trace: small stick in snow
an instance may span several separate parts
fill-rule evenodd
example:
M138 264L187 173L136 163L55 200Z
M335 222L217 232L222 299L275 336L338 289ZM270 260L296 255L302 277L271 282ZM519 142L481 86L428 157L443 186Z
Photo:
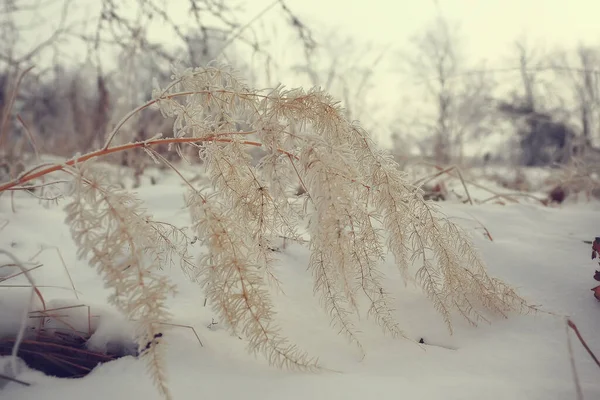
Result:
M583 338L574 322L573 322L569 319L567 319L568 328L569 327L573 330L582 344L583 346L591 357L595 362L598 367L600 367L600 362L598 359L589 347L586 342Z
M452 347L444 345L429 343L430 342L425 342L423 338L419 338L421 339L418 342L418 343L423 345L430 346L438 347L450 350L457 350L457 348Z
M0 379L4 379L13 382L18 383L25 386L31 386L31 384L27 382L11 377L0 373Z
M566 329L567 331L567 342L571 367L573 378L574 383L576 390L578 400L582 400L584 399L582 390L575 362L572 344L571 343L571 339L569 335L570 320L568 320Z
M159 322L159 324L165 325L191 329L196 337L201 347L204 347L203 343L201 340L194 327L188 325L184 325L172 323L163 322Z
M450 172L455 171L457 172L459 180L460 180L465 191L468 201L470 205L474 205L473 201L471 197L464 179L462 174L460 170L457 166L453 166L443 169L438 166L434 167L439 170L439 172L430 177L423 178L419 179L416 183L423 185L432 180L438 177L443 174L447 174L454 177Z

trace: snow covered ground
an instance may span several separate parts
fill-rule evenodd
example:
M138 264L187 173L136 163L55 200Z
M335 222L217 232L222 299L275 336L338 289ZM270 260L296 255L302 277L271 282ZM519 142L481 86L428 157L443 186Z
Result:
M188 281L174 265L169 272L178 286L179 294L170 301L175 323L194 326L203 343L202 347L190 329L177 327L166 330L167 360L170 387L175 399L371 399L576 399L576 393L568 348L565 315L571 316L592 349L600 354L600 305L589 290L597 283L592 278L596 264L590 258L590 245L582 242L599 235L600 204L582 201L557 207L543 207L532 202L514 205L485 204L473 206L450 201L442 204L444 212L469 229L492 274L512 283L530 302L558 315L543 313L494 320L492 324L472 327L456 315L454 335L450 336L441 318L418 287L404 286L390 256L386 267L388 289L394 294L397 319L407 335L416 341L423 338L425 345L384 336L375 322L362 316L358 325L366 357L329 326L329 318L313 294L306 247L290 244L279 255L278 273L286 293L275 298L278 309L277 319L288 338L333 371L316 374L282 371L269 367L264 359L247 354L244 341L230 334L217 322L198 285ZM101 346L111 334L121 335L127 332L126 324L111 322L106 290L92 268L76 258L76 250L64 221L63 204L45 206L25 193L15 194L17 213L11 213L10 196L0 197L0 249L6 249L26 261L43 247L48 248L35 259L44 265L31 273L50 305L90 304L92 315L104 315L106 332L96 338ZM57 379L26 368L17 377L32 384L28 387L8 382L0 392L0 399L20 400L39 399L160 399L142 363L131 357L126 357L101 365L83 379ZM189 216L183 208L183 186L174 175L160 175L157 185L150 185L146 177L137 192L157 219L181 226L189 225ZM573 351L579 381L586 399L600 399L600 371L571 332ZM0 287L0 332L15 330L22 300L29 295L26 287ZM76 298L55 247L59 248L80 299ZM27 285L22 276L3 283ZM484 198L490 195L472 189L471 196ZM493 241L484 236L480 223L488 229ZM10 268L0 268L3 277L15 272ZM193 253L202 251L195 243Z

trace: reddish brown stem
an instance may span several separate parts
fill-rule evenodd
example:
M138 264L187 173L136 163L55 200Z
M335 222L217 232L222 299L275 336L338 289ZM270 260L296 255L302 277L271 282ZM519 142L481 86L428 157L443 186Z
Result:
M35 170L36 172L31 171L13 180L0 185L0 193L14 187L49 174L88 160L110 154L137 148L142 148L150 146L157 146L163 144L209 142L232 142L233 139L219 137L225 134L220 134L217 136L204 137L200 138L196 137L172 138L158 139L131 143L98 150L69 160L62 164L57 164ZM258 147L262 146L262 143L251 141L240 141L239 143ZM280 152L295 158L294 155L280 148ZM236 134L246 134L246 132L232 132L227 134L235 135Z
M583 338L574 322L572 322L569 318L567 321L568 326L574 331L578 338L581 343L591 357L595 362L598 367L600 367L600 362L598 359L589 347L586 342Z

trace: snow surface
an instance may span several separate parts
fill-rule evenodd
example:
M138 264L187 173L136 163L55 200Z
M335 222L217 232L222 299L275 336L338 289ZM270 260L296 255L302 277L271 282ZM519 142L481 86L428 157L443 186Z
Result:
M388 287L395 299L396 317L406 334L416 341L423 337L425 346L383 335L374 321L361 316L358 326L366 357L331 328L326 314L313 294L306 247L290 245L279 255L278 273L286 295L276 295L277 317L285 335L332 371L315 374L276 370L261 358L246 353L246 342L228 333L215 319L210 306L205 306L202 290L183 276L177 266L166 267L180 291L171 301L174 323L193 326L202 340L202 347L189 328L172 328L166 332L168 380L175 399L378 399L576 399L576 393L569 356L564 315L571 316L592 349L600 354L600 306L591 293L595 263L590 260L590 245L582 242L599 235L600 204L583 202L556 207L544 207L526 201L516 205L487 204L471 206L454 202L442 203L442 210L471 232L492 274L508 281L533 303L557 315L543 313L499 319L475 328L456 316L454 335L450 336L442 320L420 289L403 284L390 256L384 268ZM0 247L27 261L43 247L48 248L35 259L44 266L31 272L45 299L58 306L89 304L96 333L91 347L101 349L128 333L131 327L116 316L105 301L108 293L92 268L76 258L76 250L64 221L63 202L48 207L24 193L16 193L17 213L10 212L10 196L0 197L0 228ZM141 362L130 356L97 367L90 375L81 379L57 379L23 367L18 379L32 383L30 387L8 382L0 392L0 399L20 400L39 399L160 399ZM189 225L189 216L183 208L184 185L174 176L157 172L158 185L149 185L147 175L137 192L157 219L181 226ZM29 295L29 288L0 287L0 331L15 330ZM578 376L586 399L600 399L600 371L571 332L571 337ZM76 299L58 253L50 248L58 246L80 297ZM87 307L68 310L74 321L87 319ZM489 194L472 189L472 197L488 198ZM488 228L494 242L487 240L479 223ZM21 277L10 280L10 284L27 284ZM16 271L0 267L0 274L6 276ZM194 255L201 251L199 244L194 244Z

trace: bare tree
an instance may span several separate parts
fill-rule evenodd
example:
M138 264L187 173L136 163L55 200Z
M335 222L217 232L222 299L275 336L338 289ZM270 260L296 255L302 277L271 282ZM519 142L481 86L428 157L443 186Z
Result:
M478 68L468 73L462 77L456 99L456 105L453 116L454 128L452 145L457 150L453 153L457 163L461 165L465 163L465 144L471 139L481 140L499 130L500 118L495 109L495 101L494 94L497 84L492 73L483 64Z
M535 89L538 66L532 66L532 57L529 52L529 51L524 42L518 41L514 43L518 51L519 68L522 86L523 86L524 95L523 96L522 107L532 112L536 111L536 100Z
M575 105L574 113L581 133L581 138L572 149L580 155L600 140L600 79L597 67L600 63L600 48L580 45L575 52L575 57L570 57L571 52L561 51L555 56L552 65L557 75L565 80L567 86L572 94L572 100Z
M43 52L56 46L63 36L75 26L68 22L68 14L73 0L52 0L44 2L40 0L31 1L15 0L4 0L0 6L0 37L1 41L0 48L0 66L17 69L30 64ZM52 31L47 37L31 44L23 44L23 36L29 35L43 23L51 23ZM56 10L59 14L57 22L45 20L40 14L39 8ZM24 19L31 19L34 15L36 23L25 24L18 21ZM22 18L28 16L31 18Z
M68 140L69 145L82 146L75 151L85 151L104 142L104 136L123 116L124 112L146 101L149 97L153 78L158 78L158 84L163 84L171 76L170 66L179 60L186 65L204 66L210 61L218 58L239 69L248 68L236 54L241 49L264 58L263 66L271 61L269 54L253 31L252 24L262 13L244 24L240 22L241 9L231 1L219 0L186 0L187 12L183 17L175 15L172 7L160 0L138 0L127 2L104 0L87 4L77 3L70 0L5 0L0 6L0 92L0 107L4 108L5 99L20 71L35 63L37 75L28 74L29 81L20 87L18 106L11 110L8 121L13 123L19 111L23 113L33 132L48 137L50 131L77 135L77 140ZM28 27L17 22L29 19L49 8L61 16L55 23L51 18L39 21L53 28L52 34L28 47L22 44ZM289 19L291 27L302 34L302 43L309 47L310 31L284 2L280 0L267 7L263 13L279 5L279 12ZM148 124L155 119L148 111L131 119L126 127L129 134L126 140L143 139ZM70 47L81 48L84 44L84 62L65 59ZM162 35L155 35L156 27L170 31ZM18 128L14 124L8 130L15 134ZM86 81L94 83L83 92ZM48 100L36 104L41 97ZM69 121L61 126L59 121ZM80 71L75 78L73 71ZM86 13L80 12L85 5ZM70 152L75 149L61 149Z
M66 31L71 28L66 21L67 12L72 0L51 0L44 2L37 0L24 1L20 0L6 0L0 3L0 165L13 177L19 173L24 167L24 161L22 156L25 140L23 135L14 135L15 132L23 132L21 125L15 123L16 116L15 109L21 101L19 94L26 73L28 79L33 76L39 76L45 72L39 69L31 73L33 63L38 60L41 55L51 51L56 51L55 47ZM37 31L39 21L44 21L44 16L37 11L40 6L58 8L59 16L52 25L52 32L45 35L42 40L32 43L23 42L22 37ZM22 14L35 15L34 23L23 24ZM28 137L28 142L33 138Z
M455 89L455 81L451 80L460 71L456 52L457 42L457 29L450 26L447 20L438 16L432 25L426 28L422 33L415 36L412 41L414 46L418 49L418 55L409 61L413 69L423 80L430 95L435 98L437 109L437 120L434 130L433 156L437 163L445 164L450 161L450 147L452 132L452 111Z
M599 83L598 74L595 70L600 61L600 55L597 49L588 47L580 46L578 50L579 60L581 69L580 76L580 84L575 86L578 96L582 127L582 132L586 146L590 145L592 141L592 136L598 135L598 120L599 122L598 114L600 103Z
M428 147L433 149L432 156L437 164L447 164L453 161L460 164L464 163L465 144L468 137L490 133L484 128L486 124L491 127L494 119L494 111L491 106L495 84L490 73L484 68L468 70L463 53L459 28L443 17L439 15L431 24L412 38L412 51L401 55L410 71L424 85L427 101L435 105L432 116L423 118L434 122L429 123ZM433 142L431 147L431 136L433 136Z
M513 121L518 138L518 158L523 165L532 166L548 165L567 162L570 156L572 144L575 134L572 127L569 123L569 112L565 97L557 85L555 73L556 66L553 66L553 58L539 49L534 49L523 39L515 43L518 57L518 65L521 90L515 90L512 95L512 99L500 102L499 110Z
M293 66L293 70L301 75L307 77L311 86L320 87L342 100L346 116L350 119L361 119L368 112L374 111L376 105L374 97L369 97L369 93L373 88L373 79L377 72L377 68L387 53L387 49L381 49L369 43L359 43L353 38L340 36L332 32L326 32L318 36L323 39L315 43L313 49L302 62Z

